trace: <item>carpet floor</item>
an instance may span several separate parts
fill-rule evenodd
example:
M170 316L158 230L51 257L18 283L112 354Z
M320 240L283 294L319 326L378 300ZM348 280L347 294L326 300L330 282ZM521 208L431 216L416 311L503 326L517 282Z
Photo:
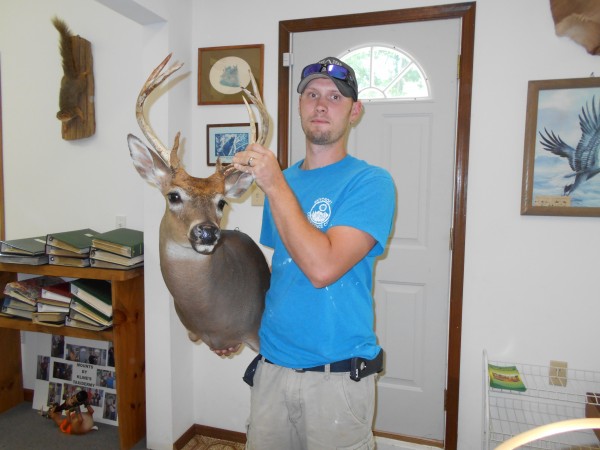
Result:
M40 416L37 411L33 409L31 402L23 402L0 415L0 450L17 450L21 449L36 450L71 450L78 448L89 450L119 450L119 442L118 427L111 425L96 423L99 429L84 435L68 435L61 432L53 421ZM182 450L244 450L244 444L237 443L196 435L184 446ZM147 450L146 441L143 439L134 446L131 450Z
M53 421L39 415L30 402L23 402L0 415L0 450L30 449L35 450L71 450L75 448L84 448L88 450L100 450L119 449L118 427L111 425L97 423L99 430L91 432L85 435L68 435L61 432ZM142 439L133 449L139 450L146 449L145 443Z

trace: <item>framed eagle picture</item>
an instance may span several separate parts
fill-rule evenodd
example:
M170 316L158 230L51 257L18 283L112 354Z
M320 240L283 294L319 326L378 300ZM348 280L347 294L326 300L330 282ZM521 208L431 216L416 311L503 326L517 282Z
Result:
M600 78L580 78L573 79L529 81L528 89L521 208L521 215L595 216L600 216Z

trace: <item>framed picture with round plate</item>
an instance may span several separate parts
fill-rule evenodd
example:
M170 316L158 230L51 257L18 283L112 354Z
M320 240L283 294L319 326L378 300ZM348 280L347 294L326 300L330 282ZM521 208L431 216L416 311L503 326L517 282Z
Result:
M250 79L250 70L256 80L260 94L263 95L264 44L251 45L198 48L198 105L243 104L242 93L242 86L252 91Z

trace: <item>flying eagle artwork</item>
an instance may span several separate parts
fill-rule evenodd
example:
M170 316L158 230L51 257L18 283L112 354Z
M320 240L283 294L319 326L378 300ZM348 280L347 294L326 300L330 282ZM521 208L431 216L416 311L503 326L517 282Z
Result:
M596 109L595 95L591 101L583 106L579 115L579 121L581 132L581 137L575 149L564 142L560 137L552 131L548 131L545 127L544 133L540 132L540 143L543 149L561 157L567 158L572 172L566 175L565 178L574 178L573 183L565 185L563 195L567 196L571 194L583 183L589 180L600 172L600 101Z

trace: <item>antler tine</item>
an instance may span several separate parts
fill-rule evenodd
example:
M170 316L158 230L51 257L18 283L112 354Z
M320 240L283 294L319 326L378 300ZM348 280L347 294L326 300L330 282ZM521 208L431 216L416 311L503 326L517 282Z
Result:
M170 163L170 155L173 150L176 151L178 146L178 139L176 139L172 150L168 150L155 135L151 127L147 122L144 116L143 110L143 106L147 97L160 85L175 72L181 68L184 63L179 63L175 64L169 68L163 73L163 69L172 57L172 52L154 69L144 84L138 96L136 104L136 117L139 125L143 133L161 158L168 164Z
M255 143L257 142L256 129L255 125L256 121L255 115L253 111L249 105L247 99L246 101L246 97L243 96L242 98L245 104L246 108L248 112L250 123L250 143Z
M249 105L245 97L243 97L250 118L251 126L251 135L252 141L262 145L266 142L269 130L269 116L260 94L256 81L251 71L249 70L253 93L244 87L242 87L243 92L257 108L260 116L260 127L258 131L258 137L255 129L256 117L253 111Z

